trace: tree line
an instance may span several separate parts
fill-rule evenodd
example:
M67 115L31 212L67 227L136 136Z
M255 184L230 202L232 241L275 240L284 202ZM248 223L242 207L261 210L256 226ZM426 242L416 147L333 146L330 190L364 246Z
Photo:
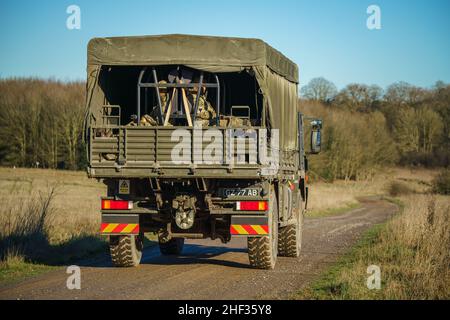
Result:
M450 163L450 85L439 81L431 88L422 88L403 82L394 83L384 90L377 85L351 84L339 91L333 83L323 78L315 78L302 88L299 107L305 114L324 117L324 152L311 165L318 174L329 179L356 179L370 175L376 170L383 166L395 164L434 167L448 167Z
M71 82L67 83L51 80L29 79L8 79L0 81L0 165L12 166L71 169L75 170L85 168L86 160L82 137L82 133L85 104L85 84L81 82Z
M298 108L307 115L321 117L324 121L322 154L312 159L310 168L319 175L327 179L357 179L369 176L382 167L394 164L449 167L450 161L450 85L438 81L432 88L421 88L402 82L392 84L384 90L376 85L350 84L338 91L333 83L323 78L315 78L302 88ZM26 78L0 80L0 165L9 166L55 168L78 170L86 168L85 147L83 141L83 122L85 110L85 82L66 82Z

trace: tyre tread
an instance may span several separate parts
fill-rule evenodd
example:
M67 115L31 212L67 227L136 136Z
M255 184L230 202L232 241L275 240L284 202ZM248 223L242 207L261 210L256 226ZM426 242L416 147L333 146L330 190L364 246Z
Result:
M139 252L138 248L132 242L135 238L131 236L119 236L119 239L115 241L110 240L110 252L112 264L117 267L133 267L139 265L141 256L141 252Z

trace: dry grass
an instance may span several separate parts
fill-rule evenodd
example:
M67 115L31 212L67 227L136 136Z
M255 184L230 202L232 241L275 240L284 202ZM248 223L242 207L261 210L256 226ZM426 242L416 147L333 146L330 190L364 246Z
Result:
M450 299L450 196L432 195L433 186L432 182L439 173L435 170L420 170L396 168L376 177L372 183L339 182L332 184L318 183L312 186L314 198L311 204L323 210L335 206L347 206L355 201L358 196L369 194L390 194L398 197L392 200L397 202L403 207L402 213L383 225L378 225L371 229L352 251L342 258L309 287L302 291L296 298L305 299ZM381 268L382 290L369 290L366 285L368 275L366 268L371 265L377 265Z
M413 193L402 198L407 205L404 212L353 255L351 262L339 270L327 284L325 289L310 292L306 297L345 298L449 298L449 224L450 197L439 196L432 198L419 194L429 191L436 172L425 170L391 169L367 181L338 181L332 184L317 182L312 185L310 191L310 208L312 213L339 208L348 208L357 204L357 198L362 196L387 193L392 181L406 183ZM99 248L103 244L96 235L100 221L99 206L99 197L106 192L104 185L86 177L86 173L35 169L22 169L0 168L0 196L3 202L0 212L0 239L4 248L1 252L3 260L0 264L0 281L47 270L45 265L56 265ZM366 269L369 264L381 265L383 275L383 290L374 292L365 288ZM5 247L5 238L10 242Z
M52 209L51 222L48 227L48 234L50 243L57 244L78 236L88 234L95 234L98 230L100 219L99 211L100 207L100 196L106 194L106 189L103 184L94 180L88 179L86 173L82 172L49 170L41 169L24 169L0 168L0 196L3 201L9 205L0 208L0 221L4 218L9 206L16 204L24 203L40 191L55 187L55 192L52 203Z
M312 184L309 189L308 210L307 216L321 216L323 212L330 212L339 208L350 208L356 206L358 202L357 198L363 196L383 194L385 191L384 180L377 177L376 179L354 182L356 181L336 181L333 183L328 183L320 182Z
M0 256L2 261L0 269L7 269L15 266L19 266L21 261L49 264L56 264L63 263L85 255L97 250L103 246L103 242L97 235L100 220L99 209L99 196L105 193L105 187L100 183L88 179L85 173L79 172L60 171L37 169L22 169L0 168L0 194L3 204L0 209Z
M358 205L358 198L366 196L379 195L388 195L394 193L399 189L399 193L421 193L428 192L432 181L438 172L437 170L416 169L393 168L388 168L369 179L357 181L347 181L339 180L332 183L320 182L313 182L309 189L308 211L307 216L313 217L322 216L330 214L336 214L355 207Z
M435 178L432 182L433 188L433 192L446 195L450 195L450 169L448 168L443 170L435 177Z
M52 212L52 203L55 193L55 187L50 189L33 194L27 199L19 202L10 199L2 207L3 214L0 220L0 257L1 261L17 261L22 260L24 255L31 257L39 256L46 243L47 235L47 231Z
M303 299L450 299L450 196L420 195L414 194L401 197L401 201L405 204L403 212L385 225L371 230L356 248L331 269L318 281L298 296ZM380 266L382 283L381 290L368 290L366 283L368 275L366 268L371 265Z
M62 171L38 169L0 168L0 196L7 203L21 203L26 201L34 192L56 186L57 190L53 200L52 207L53 213L47 230L50 243L57 244L67 241L72 238L83 235L93 235L97 232L100 221L99 206L100 206L99 197L107 192L103 184L87 178L85 172ZM337 181L333 183L315 182L310 187L308 215L313 216L323 212L355 207L358 203L358 197L372 195L380 195L387 194L390 183L393 177L401 181L408 180L418 193L427 185L419 181L431 182L435 171L423 170L413 170L396 168L388 170L384 173L363 181ZM4 206L0 211L0 221L5 217L5 208Z
M395 197L403 195L406 195L414 193L414 190L411 189L408 184L398 181L392 181L389 186L388 193L391 196Z
M342 273L341 281L347 282L349 286L356 289L357 296L363 298L368 290L357 281L365 279L366 275L362 277L368 265L375 264L381 266L383 283L382 290L373 293L375 297L386 299L450 299L450 271L449 267L450 255L450 199L442 197L438 198L422 195L405 197L406 206L403 214L388 224L385 230L381 232L375 244L369 247L367 252L361 252L355 267Z
M414 196L409 195L402 199L406 206L403 214L388 224L386 231L380 235L380 242L373 248L374 252L385 252L386 254L379 257L380 265L384 266L384 272L386 276L386 282L383 296L387 298L391 297L399 299L450 299L450 197L445 197L424 195Z

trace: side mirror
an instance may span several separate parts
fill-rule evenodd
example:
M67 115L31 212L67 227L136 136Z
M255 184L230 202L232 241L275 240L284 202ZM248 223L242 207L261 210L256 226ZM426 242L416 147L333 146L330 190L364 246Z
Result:
M311 121L311 147L310 149L312 154L316 154L320 153L321 149L321 138L322 120L315 120Z

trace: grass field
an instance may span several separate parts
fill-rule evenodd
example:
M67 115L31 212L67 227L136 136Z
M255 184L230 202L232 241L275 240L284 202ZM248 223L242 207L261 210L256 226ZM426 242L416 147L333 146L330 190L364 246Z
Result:
M431 181L436 172L423 171L409 172L402 170L396 170L395 175L387 182L386 193L390 195L389 200L398 203L401 209L401 213L388 222L376 226L369 230L354 248L340 259L316 281L296 295L294 299L450 299L450 196L435 195L431 193ZM380 266L381 275L381 289L369 290L367 286L367 268L372 265Z
M0 168L0 195L4 203L0 208L0 246L2 259L0 263L0 282L14 281L25 276L31 276L100 252L106 252L107 248L105 240L97 235L100 222L100 196L106 194L106 187L101 183L87 178L85 172L60 171L37 169L22 169ZM308 217L320 217L339 214L350 209L358 207L358 197L373 195L391 195L399 197L406 203L411 203L430 188L433 177L436 173L432 171L402 169L394 168L384 172L367 181L337 181L333 183L316 182L311 184ZM300 293L298 297L309 298L334 298L365 297L355 291L343 291L339 294L332 290L332 295L326 288L340 287L334 281L342 284L343 279L352 279L364 271L360 269L372 256L365 256L360 253L353 253L344 263L334 267L333 272L323 276L328 280L315 285L306 292ZM360 244L362 252L366 252L368 244L377 243L370 237ZM416 215L412 213L401 220L410 226ZM439 197L436 203L438 209L448 197ZM385 244L377 249L369 249L370 253L385 249ZM381 229L377 229L371 234L380 237ZM386 236L387 241L397 241L392 235ZM391 263L395 265L395 261L383 260L385 264ZM401 230L401 223L397 221L397 229ZM411 251L402 248L404 255Z
M95 234L98 229L100 221L99 211L100 207L99 196L106 194L106 187L100 182L87 178L86 172L64 171L37 169L22 169L0 168L0 196L6 205L2 206L0 220L4 222L4 218L8 215L8 211L20 210L27 206L30 202L37 201L46 196L54 188L54 193L48 218L48 234L50 243L57 244L79 236Z
M307 217L321 217L329 215L336 215L359 206L358 198L366 196L379 195L392 195L392 187L406 188L406 192L419 193L425 192L430 188L432 179L437 173L437 171L429 170L421 170L401 168L389 168L379 173L370 179L362 181L345 181L339 180L332 183L318 182L313 183L309 189L309 196Z
M86 173L82 172L48 170L40 169L0 168L0 194L3 204L0 208L0 281L7 281L25 275L32 275L52 268L99 252L106 249L106 241L97 235L100 221L100 204L99 197L106 192L103 184L87 178Z

